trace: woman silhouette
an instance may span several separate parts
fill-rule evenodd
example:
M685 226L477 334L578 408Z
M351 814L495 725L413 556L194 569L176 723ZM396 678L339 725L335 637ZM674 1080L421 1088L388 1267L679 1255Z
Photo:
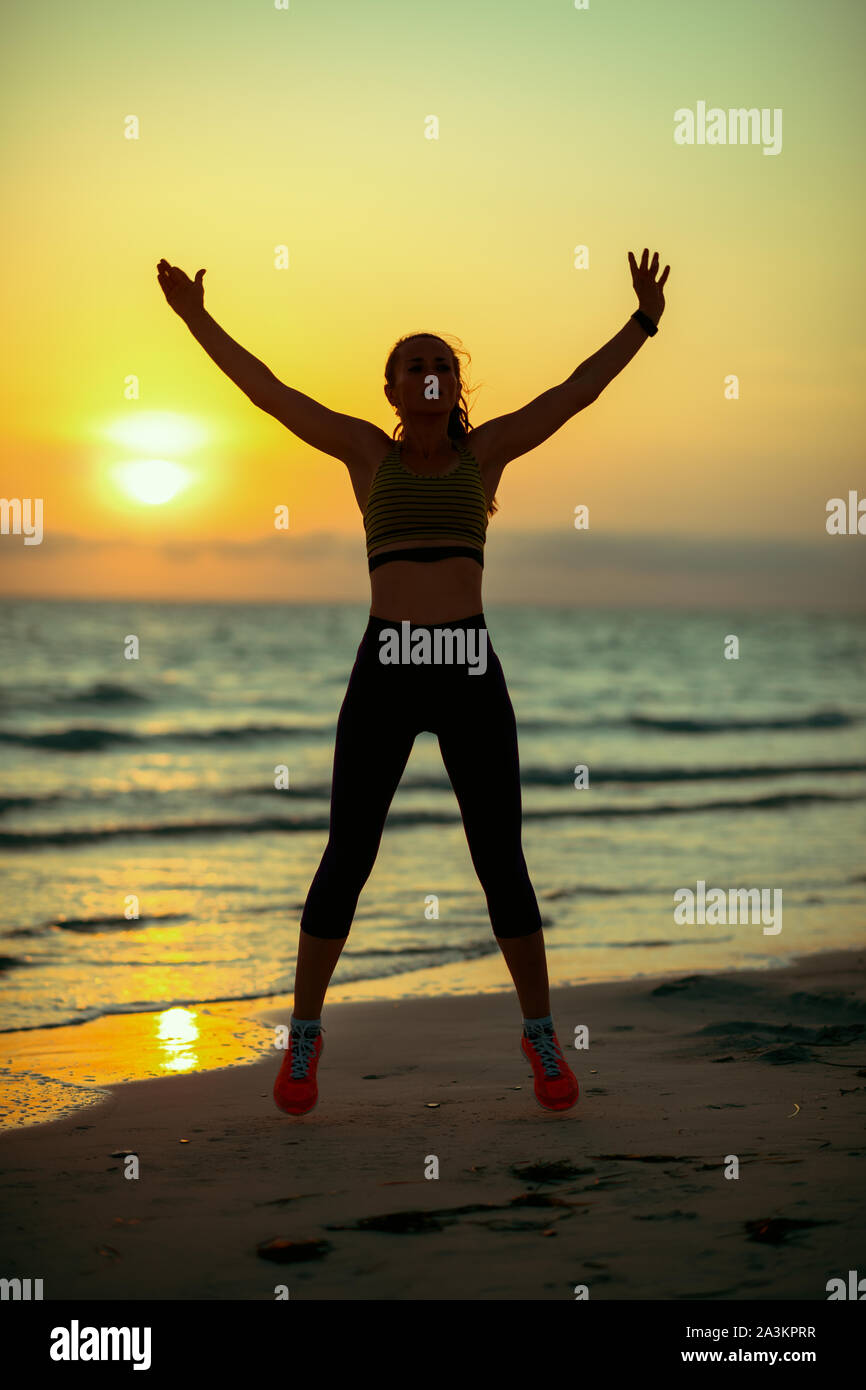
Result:
M389 807L418 731L434 731L459 805L471 857L485 894L491 925L515 986L525 1021L520 1046L533 1068L536 1100L548 1110L566 1110L578 1099L578 1082L565 1061L554 1030L541 919L522 850L519 764L515 717L499 658L490 645L481 598L484 542L497 486L506 464L533 450L598 397L655 330L664 308L663 289L670 267L656 280L659 258L644 249L640 265L627 253L639 308L614 337L563 381L512 413L470 428L457 354L436 334L413 334L397 342L386 361L384 393L400 420L393 437L365 420L334 412L278 380L265 365L229 337L203 307L203 269L193 279L161 259L157 277L168 302L216 364L258 406L311 446L344 462L365 524L372 597L369 621L359 646L337 725L331 794L329 838L302 911L289 1043L273 1090L277 1106L293 1115L305 1114L317 1103L317 1064L323 1048L321 1011L329 982L350 930L359 895L374 865Z

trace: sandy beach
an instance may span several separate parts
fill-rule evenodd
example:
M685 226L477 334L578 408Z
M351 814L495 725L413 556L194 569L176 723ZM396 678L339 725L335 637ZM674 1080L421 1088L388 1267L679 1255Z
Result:
M4 1275L44 1279L44 1299L273 1299L276 1285L287 1285L291 1298L355 1300L571 1300L579 1284L595 1299L827 1299L826 1282L856 1267L863 1250L862 1160L866 1111L866 952L835 952L801 958L790 968L589 985L552 991L557 1032L582 1087L579 1103L564 1115L546 1112L535 1102L530 1069L519 1052L520 1018L513 993L377 1002L326 1001L319 1105L301 1120L277 1112L270 1095L280 1057L269 1043L274 1024L288 1020L286 1007L261 1011L258 1060L219 1069L111 1085L96 1103L52 1123L7 1130L1 1137ZM58 1034L75 1032L86 1044L88 1025L39 1032L44 1076L65 1064ZM589 1026L589 1050L568 1047L580 1024ZM124 1152L138 1154L140 1176L124 1178ZM100 1020L102 1030L130 1028L127 1018ZM99 1057L90 1056L87 1074L102 1082ZM273 1240L292 1243L260 1253Z

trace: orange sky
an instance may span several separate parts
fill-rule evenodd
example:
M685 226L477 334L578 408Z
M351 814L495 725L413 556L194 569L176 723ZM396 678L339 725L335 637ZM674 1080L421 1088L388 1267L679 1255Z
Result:
M6 592L29 595L363 599L369 594L361 518L343 465L312 450L254 407L214 365L165 303L154 272L160 256L205 276L205 305L221 325L285 381L335 409L394 426L382 389L384 361L395 338L420 329L456 335L471 355L472 422L514 409L564 378L620 328L636 306L626 255L649 244L672 266L660 330L595 404L505 471L489 533L485 590L504 601L731 602L852 603L865 541L825 535L826 501L866 484L861 453L866 350L855 305L861 272L859 145L863 11L840 2L818 9L795 0L705 8L631 1L586 9L442 2L433 19L393 1L243 12L224 3L105 13L86 3L17 12L8 47L3 303L9 353L3 382L4 498L43 498L46 537L38 547L0 535L0 579ZM771 156L755 145L682 146L673 141L674 111L697 104L782 110L782 150ZM135 499L117 469L151 461L183 466L188 486L155 506ZM574 506L590 506L590 533L573 532ZM290 531L274 536L273 508L289 506ZM574 247L588 247L588 269L575 269ZM739 399L725 398L730 375L738 379Z

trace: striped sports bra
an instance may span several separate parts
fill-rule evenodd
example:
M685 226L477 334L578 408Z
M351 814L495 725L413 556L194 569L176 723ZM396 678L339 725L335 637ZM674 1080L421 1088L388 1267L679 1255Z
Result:
M483 550L488 522L486 493L477 461L465 445L455 439L454 444L460 458L459 464L444 474L428 475L416 474L403 463L401 443L396 440L375 473L363 515L369 571L392 560L434 561L457 555L474 559L483 567ZM370 558L370 551L389 543L396 545L438 536L452 537L465 543L388 550Z

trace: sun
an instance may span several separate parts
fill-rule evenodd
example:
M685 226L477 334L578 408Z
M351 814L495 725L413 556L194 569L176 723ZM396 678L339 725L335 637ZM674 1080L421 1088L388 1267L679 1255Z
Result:
M211 431L201 422L170 411L149 411L116 418L99 426L99 432L115 445L120 444L127 451L140 455L136 459L114 464L109 470L113 482L126 497L147 506L160 506L174 499L197 479L200 471L173 461L178 457L197 449L208 440Z
M136 501L149 505L159 505L168 502L189 486L193 476L189 470L171 460L151 459L123 463L115 466L113 475L120 489Z

